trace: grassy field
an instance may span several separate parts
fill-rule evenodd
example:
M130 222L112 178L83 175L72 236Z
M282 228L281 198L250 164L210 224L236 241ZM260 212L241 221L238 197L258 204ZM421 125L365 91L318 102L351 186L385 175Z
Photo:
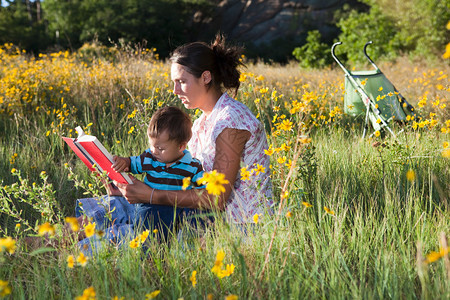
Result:
M138 154L146 148L145 128L153 112L162 105L180 105L171 91L169 65L159 59L155 49L84 47L76 53L61 52L32 58L11 45L0 47L0 287L0 297L15 299L87 299L274 299L448 299L450 295L450 263L448 254L450 174L449 63L430 64L401 59L394 63L380 63L380 68L415 108L419 116L403 124L391 124L396 135L362 137L362 120L344 114L344 75L341 69L303 70L293 63L284 66L249 62L241 77L242 83L238 99L249 106L266 127L272 166L267 172L272 177L275 200L275 215L256 218L243 235L240 229L219 220L201 232L202 238L192 238L193 232L183 225L184 238L171 237L169 243L158 243L150 234L145 243L149 251L144 252L140 243L129 244L119 249L109 246L95 257L83 258L74 242L55 249L44 246L33 250L24 249L24 236L56 230L55 242L67 216L73 216L75 199L104 193L103 189L82 163L62 141L61 136L75 136L74 128L79 125L89 133L97 136L112 153L120 155ZM193 120L199 115L199 111L190 111Z

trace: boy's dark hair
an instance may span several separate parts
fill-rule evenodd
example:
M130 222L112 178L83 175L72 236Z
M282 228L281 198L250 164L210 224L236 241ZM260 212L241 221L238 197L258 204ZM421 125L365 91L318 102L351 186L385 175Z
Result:
M192 122L188 114L181 110L180 108L172 106L167 107L163 107L157 110L153 115L150 121L147 131L147 135L152 138L155 138L167 130L169 136L169 140L174 140L180 143L188 142L192 135L191 126L192 128Z

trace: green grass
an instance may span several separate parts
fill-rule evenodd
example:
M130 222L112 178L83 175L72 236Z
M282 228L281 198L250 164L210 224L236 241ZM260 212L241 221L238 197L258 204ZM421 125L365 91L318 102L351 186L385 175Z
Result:
M65 98L74 105L81 98L76 110L70 105L64 108L42 96L41 101L68 113L61 127L51 126L60 120L50 109L0 115L0 172L2 180L0 231L1 237L12 236L17 242L15 254L0 252L0 280L8 281L12 289L11 299L72 299L83 294L86 288L93 286L98 299L111 299L115 296L131 299L145 299L147 294L160 289L159 299L205 299L209 293L216 300L233 294L245 299L443 299L450 298L450 266L448 256L427 264L425 255L438 250L450 232L449 196L450 170L449 159L442 155L444 141L448 141L448 133L439 132L437 128L413 130L411 125L393 127L398 137L361 138L361 126L355 121L342 116L315 126L311 122L311 114L325 115L340 104L339 80L323 85L322 75L334 76L334 70L291 76L292 66L252 66L257 74L275 72L282 79L276 80L270 76L262 82L255 80L243 84L240 99L255 111L272 131L267 134L274 149L287 142L292 149L276 152L272 157L272 174L276 202L274 215L260 218L259 222L246 228L247 236L242 233L242 229L219 220L204 230L201 238L193 238L189 228L183 227L189 238L182 240L172 235L167 244L150 239L147 253L125 246L119 250L108 246L84 266L67 267L68 255L78 256L79 252L74 242L57 251L46 248L29 251L24 248L23 236L33 233L44 221L61 224L65 216L73 215L75 199L85 196L86 190L77 184L95 183L88 170L63 143L59 136L69 135L76 125L89 126L88 131L98 136L112 153L127 155L139 153L146 147L145 125L160 100L163 104L176 103L173 95L162 90L162 82L149 88L153 74L138 61L137 65L151 78L146 84L134 77L117 80L117 84L106 93L102 87L112 87L98 82L92 89L73 86ZM299 132L312 138L311 144L300 144L298 161L294 152L297 135L292 132L275 133L274 115L284 113L296 123L308 124ZM304 113L294 116L288 115L289 103L302 98L303 93L291 89L309 82L313 90L322 97ZM225 253L223 267L232 263L236 267L231 275L220 279L212 272L217 252L222 249ZM290 170L277 160L284 156L294 161L294 171L286 185L288 194L279 211L280 196ZM277 100L258 92L258 88L266 85L285 95ZM23 219L18 222L6 208L6 204L15 204ZM439 122L444 125L448 114L441 109ZM190 279L193 271L197 271L197 283L194 288ZM407 180L407 170L415 170L415 179ZM66 162L77 178L70 180ZM127 85L132 98L119 87ZM101 189L94 187L87 190L101 193ZM148 104L141 100L155 96ZM129 117L134 109L138 109L135 117ZM98 103L85 101L91 96ZM252 101L257 97L262 98L259 104ZM105 99L116 104L105 105ZM326 213L324 206L334 213ZM273 108L280 105L280 112Z

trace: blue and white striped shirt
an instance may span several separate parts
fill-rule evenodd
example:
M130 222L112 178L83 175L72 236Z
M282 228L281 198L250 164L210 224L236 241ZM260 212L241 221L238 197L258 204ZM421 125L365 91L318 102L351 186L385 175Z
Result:
M146 174L144 181L146 184L153 188L163 190L182 190L183 180L186 176L191 178L191 185L186 189L199 188L204 188L204 185L199 186L197 183L197 179L201 178L204 172L201 162L197 159L192 157L191 153L187 150L183 150L184 156L180 159L168 167L163 163L156 160L149 149L147 149L139 156L134 156L130 157L131 163L130 165L131 173L136 174Z

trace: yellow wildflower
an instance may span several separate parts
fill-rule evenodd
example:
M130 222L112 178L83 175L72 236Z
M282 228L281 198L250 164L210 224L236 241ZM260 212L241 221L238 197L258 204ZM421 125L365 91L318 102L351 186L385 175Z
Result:
M445 149L449 147L449 142L444 142L443 145L444 150Z
M302 144L306 144L311 143L312 139L307 137L303 137L299 138L299 140Z
M376 137L379 137L381 135L380 131L376 130L378 131L374 131L376 132L374 133Z
M253 217L253 220L255 224L257 224L259 219L259 215L257 214L256 213Z
M269 149L266 150L265 148L264 153L269 156L273 155L274 151L271 147L270 145Z
M140 243L139 242L139 238L136 238L132 240L129 243L129 247L134 249L135 248L139 247Z
M442 151L442 156L445 158L450 158L450 148L447 148Z
M240 170L241 180L246 181L244 180L249 180L250 178L250 173L247 169L246 167L242 167Z
M160 290L156 290L151 293L145 295L146 298L145 299L147 300L156 298L160 293Z
M281 164L285 163L287 159L286 156L282 156L284 157L279 157L277 160L278 163Z
M0 297L4 297L10 294L11 294L12 291L11 286L10 286L8 281L6 281L0 280Z
M150 232L149 230L146 230L142 232L139 237L140 243L144 243L147 238L148 237Z
M81 252L77 258L77 263L83 267L86 266L86 265L88 261L88 257L87 257Z
M193 270L195 271L192 271L192 273L190 279L191 282L193 287L195 288L196 284L197 284L197 280L196 277L197 271Z
M198 179L198 183L202 184L206 184L206 189L208 193L214 195L219 196L221 193L225 192L225 188L223 185L225 184L229 184L229 180L225 179L225 175L221 173L219 173L215 170L211 171L213 172L205 172L202 178Z
M286 213L286 217L289 218L293 217L292 216L292 212L290 211L289 211Z
M264 87L266 88L262 88L258 91L262 94L264 94L268 92L268 87Z
M449 253L449 249L448 247L444 249L444 248L441 247L439 252L437 252L433 251L426 255L426 263L431 263L436 261L443 257Z
M314 206L313 205L307 202L303 201L302 204L307 208Z
M69 255L67 258L67 264L69 268L73 268L75 263L75 259L73 255Z
M211 271L216 274L216 275L220 273L222 265L223 265L223 260L225 256L225 254L223 250L219 250L216 255L216 257L214 265Z
M335 215L335 212L332 210L331 210L328 208L324 206L324 209L328 214Z
M84 226L86 227L84 228L86 237L88 237L88 238L94 235L95 233L95 226L96 226L95 222L93 223L89 222L88 225Z
M232 274L233 274L235 268L234 264L227 264L225 269L220 271L220 274L216 275L220 278L222 278L230 276Z
M446 50L444 54L441 56L445 59L446 59L450 58L450 44L449 42L446 46Z
M406 179L411 182L413 182L416 178L416 174L414 170L410 169L409 169L406 174Z
M55 234L55 230L54 226L47 222L38 227L38 233L41 237L42 236L46 234L53 236Z
M184 178L183 179L182 190L185 190L190 186L191 182L191 177L186 177Z
M90 287L85 289L83 292L82 296L79 296L74 299L76 300L95 300L96 298L96 293L94 287L90 286Z
M227 296L226 295L225 300L238 300L238 296L234 294L231 294Z
M289 146L285 143L283 143L280 148L281 148L281 150L285 151L289 151L291 147Z
M261 166L263 165L257 164L257 166L255 170L257 176L258 175L260 174L258 173L265 173L265 167Z
M80 229L78 219L75 217L66 217L65 220L66 223L70 225L71 230L75 232L79 230Z
M278 127L278 129L282 130L287 131L291 130L293 126L293 122L290 122L292 121L285 119L287 120L283 120Z
M0 238L0 253L4 251L9 253L12 254L15 252L16 248L16 241L10 237L6 236L8 237L2 238Z

